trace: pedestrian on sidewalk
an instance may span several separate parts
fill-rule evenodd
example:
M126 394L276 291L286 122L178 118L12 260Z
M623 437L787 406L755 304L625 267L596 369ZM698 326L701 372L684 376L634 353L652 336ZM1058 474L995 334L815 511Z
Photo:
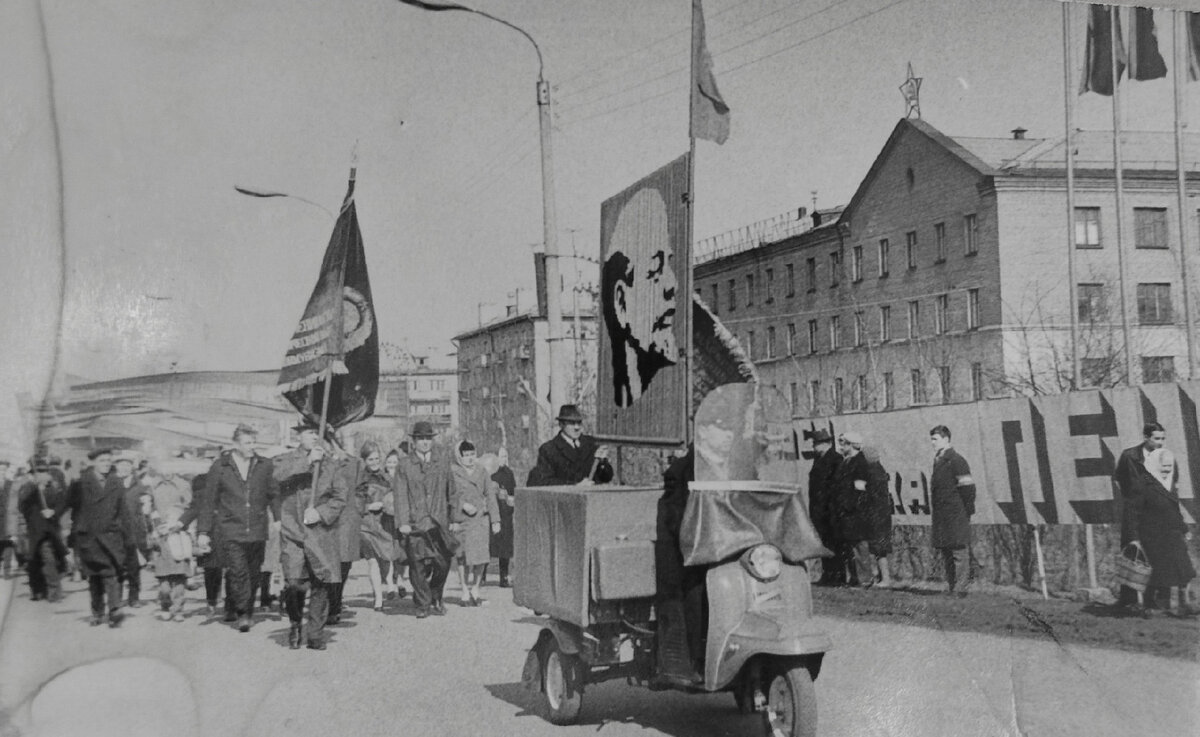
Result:
M939 551L944 566L948 594L965 597L971 579L970 562L972 558L970 551L971 541L970 518L975 512L976 488L968 462L952 447L950 428L939 424L930 431L930 438L935 454L930 482L930 497L932 517L931 546Z
M450 521L449 511L454 501L454 484L448 458L443 449L434 447L434 433L431 423L419 420L412 427L413 451L399 462L394 488L395 518L404 546L410 569L410 577L417 618L425 618L432 614L441 616L446 613L443 596L450 565L456 552L453 535L459 531L459 525Z
M510 587L510 567L514 552L514 520L516 479L513 471L509 466L508 452L506 446L501 446L496 453L495 467L491 474L491 480L497 484L497 499L500 516L500 531L492 535L490 540L491 556L496 558L498 562L499 586L503 588ZM489 460L489 470L493 467Z
M500 513L497 501L497 488L484 467L477 463L477 451L475 445L468 440L464 440L457 446L453 471L456 504L451 511L451 519L460 525L462 546L461 554L465 576L463 582L467 594L462 601L463 605L476 607L485 603L480 590L490 559L490 535L500 531Z
M334 449L335 460L344 475L343 484L347 491L347 502L337 519L336 534L340 572L338 581L330 587L330 609L326 624L335 625L340 623L344 611L343 604L344 591L354 562L362 557L360 531L362 522L360 509L355 499L357 487L365 467L361 458L347 451L347 445L343 436L338 432L339 447Z
M141 607L140 594L141 590L142 560L150 557L148 543L150 530L147 518L148 504L143 498L148 496L148 491L134 472L137 460L131 451L121 451L113 455L113 472L109 474L107 483L114 486L123 496L126 507L126 521L129 526L125 540L126 547L122 570L126 593L127 605L131 608Z
M88 581L91 610L91 626L98 626L107 619L110 627L117 627L123 619L120 582L125 562L126 538L132 525L125 502L124 490L118 484L109 484L113 463L113 453L107 449L96 449L87 454L92 466L83 471L76 487L78 493L68 501L72 512L72 537L81 568Z
M7 476L11 465L10 460L0 458L0 572L5 580L12 577L13 561L16 556L17 508L17 496L14 492L14 481Z
M385 591L385 582L390 574L395 552L395 544L392 534L382 523L385 506L385 498L391 494L391 480L384 469L381 449L377 443L368 441L362 445L359 454L365 465L355 490L354 501L360 512L360 536L361 556L367 560L368 574L374 599L374 610L383 611Z
M185 528L185 516L191 505L191 485L182 479L162 476L152 463L143 478L144 484L148 487L151 506L150 516L152 545L151 560L158 583L159 619L180 622L184 620L183 609L185 601L187 580L192 574L195 563L192 541Z
M1187 585L1197 574L1188 554L1187 543L1190 534L1181 514L1178 484L1179 472L1173 453L1163 446L1145 454L1144 466L1146 473L1135 476L1125 500L1123 515L1123 530L1128 529L1131 535L1130 544L1142 548L1151 567L1151 574L1144 594L1146 610L1153 612L1170 609L1170 588L1178 588L1178 603L1176 613L1182 616L1190 616L1197 613L1187 600Z
M816 584L822 586L836 586L845 585L847 564L843 543L838 537L832 517L832 506L837 495L834 476L844 457L836 449L831 434L823 428L813 431L811 439L815 456L809 472L809 513L815 528L825 547L834 554L822 560L822 573Z
M53 477L48 461L43 458L37 458L31 463L33 474L19 490L19 510L25 521L28 552L26 566L32 599L56 602L62 599L61 577L65 569L66 548L62 540L59 517L66 505L66 489Z
M381 514L382 527L392 535L394 556L391 561L390 575L384 575L385 598L404 598L408 592L404 585L407 560L402 538L398 531L394 514L395 506L394 493L390 490L383 498L383 510ZM398 449L393 449L387 455L384 462L384 471L391 487L394 488L397 471L402 454Z

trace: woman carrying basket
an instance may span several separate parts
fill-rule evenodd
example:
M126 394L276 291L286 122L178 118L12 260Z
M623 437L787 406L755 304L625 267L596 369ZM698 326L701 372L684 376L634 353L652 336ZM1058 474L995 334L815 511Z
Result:
M1187 601L1187 584L1197 575L1189 557L1186 542L1188 532L1181 513L1178 489L1178 470L1173 454L1164 447L1146 453L1144 463L1145 473L1136 474L1124 500L1123 523L1125 529L1131 531L1130 545L1143 550L1152 570L1144 595L1146 610L1167 609L1170 603L1169 588L1178 587L1178 616L1191 616L1198 613Z

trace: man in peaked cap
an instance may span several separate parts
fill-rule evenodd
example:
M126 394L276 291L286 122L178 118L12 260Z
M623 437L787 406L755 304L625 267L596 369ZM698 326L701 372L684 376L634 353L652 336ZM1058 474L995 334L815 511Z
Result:
M583 416L575 404L563 404L556 418L561 429L556 436L540 446L536 466L530 471L527 486L578 485L605 484L613 479L613 470L607 458L607 448L600 445L594 437L583 434Z

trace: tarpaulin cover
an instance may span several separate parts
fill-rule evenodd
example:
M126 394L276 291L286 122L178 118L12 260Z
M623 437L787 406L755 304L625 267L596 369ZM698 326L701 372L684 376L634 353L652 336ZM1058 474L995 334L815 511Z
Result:
M517 489L515 495L515 569L519 571L514 588L514 601L517 605L583 627L590 625L593 550L599 545L616 541L654 540L657 500L662 494L662 487L595 486L591 487L558 486Z
M747 489L765 489L776 485L759 482L692 482L680 533L685 565L713 564L729 559L758 544L769 543L779 548L784 559L791 563L832 555L822 543L809 518L801 494L784 491L755 491Z

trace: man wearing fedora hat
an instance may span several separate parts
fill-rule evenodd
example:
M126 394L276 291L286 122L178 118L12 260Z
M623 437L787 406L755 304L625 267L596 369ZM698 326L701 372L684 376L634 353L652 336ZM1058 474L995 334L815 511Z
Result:
M594 437L583 434L583 416L575 404L563 404L556 418L561 429L556 436L539 447L537 463L530 472L527 482L527 486L584 485L608 483L613 477L613 470L607 458L607 448L600 445Z
M61 538L59 516L66 506L65 489L53 476L47 459L38 457L31 464L33 473L31 478L24 483L19 492L19 509L26 522L26 530L28 555L26 564L32 600L45 599L54 603L62 598L60 577L64 569L66 549Z
M400 459L394 480L395 521L410 565L410 577L418 618L425 618L432 614L445 615L443 592L451 563L443 547L446 531L457 532L460 525L450 522L449 510L457 507L455 487L448 456L433 444L434 432L430 422L420 421L415 423L411 431L413 441L412 452Z

